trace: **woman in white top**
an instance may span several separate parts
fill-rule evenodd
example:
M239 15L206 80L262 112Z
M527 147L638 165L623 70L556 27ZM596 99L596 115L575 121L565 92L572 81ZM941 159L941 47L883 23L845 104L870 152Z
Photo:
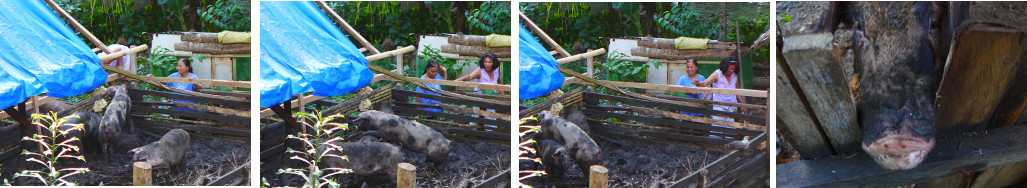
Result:
M498 58L494 53L488 52L484 54L479 62L479 68L470 74L456 79L456 81L465 81L473 79L478 79L478 83L501 84L499 76L499 71L500 63ZM501 92L496 92L501 95L505 95ZM475 88L476 92L480 89Z
M697 86L703 87L712 85L715 88L735 89L739 87L738 82L738 77L737 72L739 65L735 57L729 56L721 61L719 69L715 71L704 81L700 82L694 79L692 83ZM740 102L744 103L744 97L735 95L713 94L712 100L717 101L733 103L738 103ZM718 111L733 112L738 108L734 106L713 105L713 109ZM731 118L718 116L713 116L713 119L725 121L735 121ZM741 113L745 113L744 108Z

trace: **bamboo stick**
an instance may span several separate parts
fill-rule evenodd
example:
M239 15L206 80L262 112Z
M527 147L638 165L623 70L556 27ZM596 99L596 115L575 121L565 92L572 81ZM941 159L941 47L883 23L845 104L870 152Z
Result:
M315 4L323 10L328 16L332 18L344 29L366 48L372 52L372 54L377 54L382 53L377 49L370 43L359 33L354 29L344 20L336 13L322 1L316 1Z
M133 186L151 186L152 182L152 176L151 165L145 162L134 162L132 166L133 166Z
M145 50L148 49L148 45L144 44L143 45L133 48L132 48L127 51L121 51L111 54L105 55L100 57L101 61L106 61L115 59L130 54L135 54Z
M394 50L385 52L380 52L370 56L365 57L369 62L378 60L394 56L398 56L415 50L415 46L408 46L406 47L398 48Z
M72 17L64 10L52 0L44 0L50 7L52 9L57 13L69 21L71 25L95 45L104 52L111 55L111 52L104 43L97 38L89 31L84 28L77 20Z
M373 65L368 64L368 68L382 73L405 82L413 84L427 90L447 96L467 100L497 104L509 104L509 101L503 102L495 100L472 97L444 90L429 87L423 83L411 79L411 78L389 71L386 69Z
M249 101L249 99L240 98L236 97L222 96L184 90L167 86L168 85L161 84L154 81L118 68L107 65L101 65L104 69L118 73L128 77L148 83L163 89L185 94L205 97L225 100L242 101Z
M525 15L526 14L521 13L519 15L521 19L525 21L524 23L528 26L528 28L535 32L537 34L553 48L562 55L566 57L572 56L550 37L544 32L532 21Z
M598 81L613 86L657 90L661 90L677 92L692 93L713 94L736 95L751 97L755 97L766 98L769 92L760 90L738 89L709 88L701 87L691 87L675 85L650 84L646 83L622 82L605 80L596 80ZM565 80L565 85L568 84L574 83L590 85L599 85L579 78L569 78Z
M558 64L564 64L592 57L604 54L607 51L603 48L601 48L596 50L580 54L575 54L577 55L570 56L563 58L557 60Z

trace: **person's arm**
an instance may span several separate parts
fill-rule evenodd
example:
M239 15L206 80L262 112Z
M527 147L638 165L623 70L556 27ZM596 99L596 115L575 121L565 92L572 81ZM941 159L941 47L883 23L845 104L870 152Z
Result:
M716 82L719 77L718 74L714 74L716 73L712 74L705 80L701 82L693 81L696 86L699 87L703 87L708 86L713 83Z
M439 66L441 77L442 75L443 80L448 80L448 78L447 77L448 73L447 69L443 66ZM431 79L435 79L433 78L428 78Z
M466 81L472 79L480 78L481 70L482 69L476 69L475 71L470 74L466 75L455 80L457 81Z
M202 87L200 84L195 84L195 83L193 84L194 88L193 86L194 91L198 91L203 88ZM189 78L188 76L188 80L193 81L195 79L199 79L197 78L192 74L191 73Z

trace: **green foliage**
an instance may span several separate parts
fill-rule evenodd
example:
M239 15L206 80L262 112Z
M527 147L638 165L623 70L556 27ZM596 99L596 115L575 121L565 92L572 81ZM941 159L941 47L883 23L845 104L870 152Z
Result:
M489 1L481 4L479 8L468 12L469 15L467 19L468 23L473 28L484 30L484 33L492 33L510 35L511 31L510 21L510 8L508 2L506 3L493 1Z
M89 172L89 168L72 168L56 169L60 159L64 158L85 161L84 156L78 155L74 155L69 152L80 152L79 147L70 143L80 138L74 137L64 139L58 138L67 136L72 131L83 131L83 124L65 124L73 127L66 130L59 129L64 122L68 120L70 116L58 118L53 112L48 115L32 114L33 125L46 130L51 134L45 135L35 134L30 137L23 137L23 141L35 142L41 146L41 151L35 152L31 152L27 150L23 150L22 155L31 156L25 161L37 163L45 167L45 170L24 170L15 174L14 177L30 177L38 179L48 186L52 186L57 185L61 186L70 185L74 186L76 184L65 179L73 175Z
M294 139L299 140L303 148L299 151L288 148L286 153L294 153L299 155L290 158L302 162L308 167L304 169L299 169L289 168L281 169L276 173L294 174L302 177L305 182L302 187L320 187L324 186L335 187L340 185L329 177L337 174L352 173L352 169L334 168L322 168L316 165L323 160L332 157L348 160L346 156L341 156L333 154L328 154L332 151L337 151L341 152L342 147L329 143L341 140L341 137L331 137L334 132L348 129L348 124L337 123L331 122L336 118L342 118L343 116L338 114L327 116L322 116L321 112L316 111L312 114L304 113L295 113L302 119L307 119L316 123L310 124L306 121L301 121L303 126L310 126L315 134L299 133L295 135L288 135L288 139Z
M156 77L166 77L172 73L177 72L176 68L178 59L176 56L170 55L172 51L165 48L155 49L148 57L139 56L138 61L138 65L149 65L147 66L140 66L137 74L144 75L148 74L152 74Z
M778 21L783 24L783 23L787 23L792 21L791 17L786 14L782 13L778 15L782 16L783 17L778 20Z
M716 35L720 28L720 24L713 22L715 23L704 22L700 13L691 6L688 6L687 3L682 3L681 5L672 7L670 11L663 12L660 18L657 18L657 22L660 28L664 29L673 33L677 36L681 36L697 38L715 38ZM716 20L716 18L712 18L711 19Z
M446 79L452 80L459 76L463 68L468 65L472 63L472 62L476 64L477 60L459 61L445 58L441 54L441 50L434 48L427 46L421 54L425 57L418 58L417 63L417 71L415 75L411 75L411 77L422 77L424 70L424 68L428 61L434 61L439 62L441 66L446 67L447 71Z
M195 1L183 0L166 0L148 1L126 0L55 0L55 2L98 38L106 44L113 44L117 39L122 37L126 39L127 44L147 44L149 40L148 32L183 31L218 32L228 29L244 31L249 31L249 1L241 0L199 0ZM191 15L196 15L196 24L189 23ZM207 16L199 15L201 13Z
M217 0L214 5L208 5L206 10L201 10L199 16L206 22L214 25L225 30L240 31L250 31L250 18L249 1L244 1L240 2L235 0Z
M649 67L659 68L660 63L654 61L652 62L637 62L624 60L620 60L620 58L628 57L625 54L617 52L611 52L610 57L606 59L606 63L596 64L597 70L601 70L597 76L603 76L599 77L606 80L626 82L638 82L643 83L647 82L647 75Z

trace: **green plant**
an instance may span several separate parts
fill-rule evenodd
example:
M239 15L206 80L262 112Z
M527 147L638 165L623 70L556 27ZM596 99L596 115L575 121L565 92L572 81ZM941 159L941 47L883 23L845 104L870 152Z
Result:
M200 11L199 16L203 18L203 20L224 30L241 31L250 31L250 20L249 1L223 0L217 0L214 5L208 5L206 9Z
M348 124L338 123L333 122L333 119L344 117L338 114L323 117L320 111L316 111L312 114L304 113L296 113L300 118L316 122L312 125L306 121L301 121L303 126L311 127L314 132L313 134L309 134L301 132L294 135L288 135L287 139L295 139L300 141L302 149L298 150L287 149L286 153L299 154L290 158L307 164L307 169L297 169L291 168L281 169L276 173L294 174L302 177L305 182L302 187L320 188L324 186L337 187L340 185L329 177L338 174L349 173L353 170L340 168L323 168L316 166L319 162L330 157L335 157L348 160L348 157L332 154L328 154L334 151L341 151L342 147L330 143L343 139L340 137L332 137L331 135L337 131L348 129Z
M606 63L598 64L606 74L605 80L628 82L647 82L647 74L650 67L659 68L660 64L656 61L650 62L638 62L623 60L620 59L628 56L618 52L612 52L606 60Z
M68 120L71 116L58 118L53 112L48 115L32 114L33 125L37 126L48 131L48 135L35 134L30 137L23 137L23 140L37 143L42 151L32 152L23 149L22 155L33 156L25 161L38 163L44 166L46 170L24 170L15 174L14 177L32 177L38 179L48 186L59 185L74 185L76 184L65 179L73 175L89 172L89 168L72 168L56 169L58 165L59 160L66 158L85 161L84 157L80 155L74 155L68 152L80 152L80 147L70 144L80 139L76 137L61 139L61 137L67 137L71 131L77 131L81 132L83 129L83 124L64 124L73 126L69 129L60 129L63 123Z
M682 3L677 6L672 7L670 11L663 12L660 18L657 18L656 21L661 28L669 31L678 36L682 36L700 38L710 38L715 36L720 28L720 25L715 23L709 24L704 22L701 14L686 2L687 3Z
M510 8L507 2L488 1L481 4L479 8L469 11L467 20L469 25L473 28L481 29L486 33L493 33L509 35L510 31Z

